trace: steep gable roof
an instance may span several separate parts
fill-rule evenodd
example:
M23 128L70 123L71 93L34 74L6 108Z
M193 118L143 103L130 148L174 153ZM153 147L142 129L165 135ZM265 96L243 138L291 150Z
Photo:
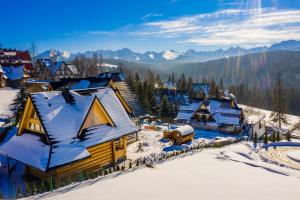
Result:
M138 131L137 127L131 122L126 112L112 89L108 88L102 88L95 93L89 96L83 96L73 91L69 91L75 100L75 104L67 104L60 91L50 92L42 92L31 94L31 98L34 105L44 126L45 131L50 141L51 145L47 145L38 139L38 136L24 134L20 136L15 135L12 139L0 147L0 152L6 152L9 156L43 171L88 157L90 154L86 148ZM114 122L114 126L104 124L94 127L87 128L84 138L79 139L77 135L95 99L100 102L110 118ZM45 153L40 153L36 155L29 153L23 159L14 151L10 150L17 147L20 151L21 148L24 152L34 152L39 150ZM28 144L33 139L34 147Z
M237 107L232 107L230 101L226 101L210 100L210 102L208 108L209 111L217 123L221 125L240 125L240 121L241 111L242 110Z

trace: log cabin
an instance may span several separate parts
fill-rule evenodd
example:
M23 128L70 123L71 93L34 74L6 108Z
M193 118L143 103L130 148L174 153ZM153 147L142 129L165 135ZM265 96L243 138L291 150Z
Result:
M168 130L164 131L163 136L166 139L172 140L175 144L182 144L193 140L195 134L194 131L193 127L192 127L189 125L182 125L184 126L180 126L173 130Z
M40 178L44 178L50 176L60 177L77 175L84 170L88 170L99 169L100 167L114 164L126 159L127 135L137 132L138 128L131 122L126 112L112 89L108 88L102 88L92 95L85 96L66 89L62 91L44 92L34 93L29 95L21 121L19 125L17 133L8 141L0 146L0 153L14 159L26 164L26 171L27 175Z
M204 129L208 130L219 131L227 133L239 133L242 131L242 127L244 122L244 119L242 109L238 107L238 105L234 99L226 97L220 98L207 98L201 101L191 103L190 105L182 105L175 119L179 123L191 124L194 128L199 129Z

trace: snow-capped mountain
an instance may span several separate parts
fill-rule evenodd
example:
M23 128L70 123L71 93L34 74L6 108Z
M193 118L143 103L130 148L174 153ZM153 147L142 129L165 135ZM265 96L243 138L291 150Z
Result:
M54 58L54 57L59 61L72 59L71 55L73 55L70 52L66 51L60 51L52 49L47 51L46 51L42 53L35 57L39 59L40 58Z
M180 53L173 50L168 50L164 52L163 51L162 57L166 59L167 60L173 60L177 58L180 54Z
M86 57L92 57L95 53L100 54L105 58L126 60L136 62L148 63L165 62L175 61L184 62L202 62L222 58L238 56L244 55L250 53L256 53L270 51L283 50L296 51L300 51L300 41L290 40L284 41L273 45L269 47L259 47L247 49L239 47L231 47L225 50L221 49L216 50L212 51L197 51L190 49L182 53L174 50L169 50L161 52L148 51L144 53L133 52L133 51L127 48L120 49L115 51L111 50L105 50L87 51L83 53ZM37 58L42 58L55 57L59 60L66 60L66 61L74 59L79 53L75 54L71 54L66 51L50 50L42 53L37 56Z

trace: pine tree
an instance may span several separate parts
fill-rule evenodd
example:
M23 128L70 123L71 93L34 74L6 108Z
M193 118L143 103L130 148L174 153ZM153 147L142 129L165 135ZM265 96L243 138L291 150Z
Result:
M168 117L170 114L170 104L167 96L165 95L164 95L161 101L160 108L159 112L161 117Z
M253 140L255 147L257 143L257 133L255 133L254 136Z
M175 83L176 81L175 75L173 71L171 78L172 83Z
M291 141L291 135L289 131L288 131L286 135L286 137L287 141Z
M210 87L209 94L211 97L215 97L216 93L216 84L213 78L212 78L210 83Z
M281 73L278 73L278 74L275 85L274 86L273 91L272 106L273 112L272 112L270 117L273 122L278 124L279 130L279 134L281 134L282 129L282 125L287 125L289 124L287 115L285 114L287 110L286 100L284 88L284 85Z
M276 137L276 141L280 141L281 139L280 134L281 133L277 132Z
M156 83L159 88L162 87L162 82L160 77L159 74L157 74L155 80L155 85Z
M276 140L276 133L274 131L272 134L272 142L275 142Z
M268 144L268 136L267 132L265 132L264 137L264 144Z
M193 89L193 78L191 77L188 78L187 86L188 94L190 98L193 98L194 95L193 92L194 94Z
M25 90L23 86L22 85L18 93L16 98L14 100L11 106L11 109L15 118L15 123L17 124L21 118L23 111L25 108L26 100L28 95L25 92Z
M149 110L151 114L155 114L157 111L157 105L156 98L155 87L153 83L154 82L150 82L148 86L148 88L144 88L147 90L147 94L146 94L148 101L149 106Z
M222 90L224 90L224 87L223 78L220 79L219 88Z

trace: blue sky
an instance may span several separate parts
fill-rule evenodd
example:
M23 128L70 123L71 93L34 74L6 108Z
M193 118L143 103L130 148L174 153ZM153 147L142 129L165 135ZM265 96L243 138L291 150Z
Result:
M15 0L13 1L1 1L1 14L2 18L1 22L0 43L5 47L24 49L29 47L30 42L35 42L39 52L49 49L56 49L77 52L100 49L118 49L126 47L138 52L151 51L161 51L171 49L182 51L192 48L196 50L209 50L233 46L252 47L271 44L282 40L293 39L300 40L300 0L150 0L48 0Z

